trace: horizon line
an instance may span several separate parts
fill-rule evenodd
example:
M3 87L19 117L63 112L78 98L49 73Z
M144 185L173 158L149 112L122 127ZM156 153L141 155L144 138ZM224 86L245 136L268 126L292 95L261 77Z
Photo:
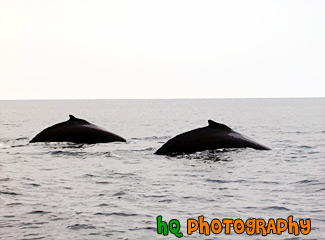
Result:
M0 101L64 101L73 100L71 101L78 100L199 100L220 99L302 99L321 98L325 98L325 96L318 96L316 97L223 97L217 98L219 97L213 98L208 97L204 98L203 97L185 98L51 98L27 99L0 99Z

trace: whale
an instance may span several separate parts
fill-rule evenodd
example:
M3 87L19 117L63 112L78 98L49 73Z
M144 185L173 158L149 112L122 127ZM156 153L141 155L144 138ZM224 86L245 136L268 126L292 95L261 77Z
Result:
M216 122L212 120L208 120L208 126L201 128L196 129L180 134L169 140L156 151L155 154L162 155L171 155L184 154L198 152L208 150L212 150L228 148L252 148L258 150L272 150L264 145L258 143L251 139L233 130L229 127L223 124Z
M110 132L87 121L86 120L77 118L72 115L69 115L69 120L56 124L45 129L39 133L33 138L30 141L30 143L41 142L69 142L76 143L93 144L98 143L121 142L126 142L126 140L122 137Z

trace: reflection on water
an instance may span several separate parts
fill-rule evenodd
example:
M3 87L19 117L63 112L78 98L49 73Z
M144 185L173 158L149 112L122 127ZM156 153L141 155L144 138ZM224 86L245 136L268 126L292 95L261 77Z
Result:
M311 217L312 231L308 236L295 236L285 233L280 236L268 234L267 239L324 239L325 162L324 99L258 99L220 100L139 100L57 101L1 101L0 176L0 238L9 239L176 239L175 235L158 236L156 232L156 216L161 215L166 222L173 218L180 220L184 238L203 239L198 233L186 236L186 219L204 215L207 221L217 218L286 218L292 214L295 219ZM271 147L272 151L257 151L253 149L225 149L173 156L159 156L152 154L166 141L179 133L207 125L207 119L213 119L226 124L259 142ZM70 113L102 126L109 131L116 132L127 138L128 142L103 144L42 143L28 144L29 139L46 127L66 119ZM229 239L226 234L203 237L209 239ZM231 234L230 239L241 239L249 236ZM262 239L257 234L249 239Z

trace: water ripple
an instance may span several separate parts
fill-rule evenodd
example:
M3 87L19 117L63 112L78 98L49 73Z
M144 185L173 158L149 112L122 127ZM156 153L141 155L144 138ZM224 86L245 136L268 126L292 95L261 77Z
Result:
M48 214L52 212L50 212L39 210L35 210L27 213L28 214L39 214L43 215L44 214Z
M0 191L0 194L9 195L22 195L20 194L15 192L9 191Z
M71 225L67 226L67 228L78 231L78 230L85 229L96 229L96 227L92 225L84 224L73 224L75 225Z
M125 217L138 216L138 214L128 213L119 212L105 213L97 212L99 213L95 213L94 215L98 215L109 216L121 216Z
M274 210L285 211L289 211L291 210L285 207L277 206L272 206L270 207L266 207L262 209L265 210Z

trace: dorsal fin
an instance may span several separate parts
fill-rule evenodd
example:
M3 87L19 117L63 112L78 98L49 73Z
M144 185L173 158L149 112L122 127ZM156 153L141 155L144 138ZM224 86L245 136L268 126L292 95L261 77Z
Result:
M69 120L72 121L73 120L77 120L77 118L72 115L69 115Z
M89 124L89 122L83 119L81 119L77 118L72 115L69 115L69 120L68 121L76 123Z
M208 120L209 127L219 129L226 130L230 130L232 129L227 126L223 124L219 123L216 122L212 120Z

